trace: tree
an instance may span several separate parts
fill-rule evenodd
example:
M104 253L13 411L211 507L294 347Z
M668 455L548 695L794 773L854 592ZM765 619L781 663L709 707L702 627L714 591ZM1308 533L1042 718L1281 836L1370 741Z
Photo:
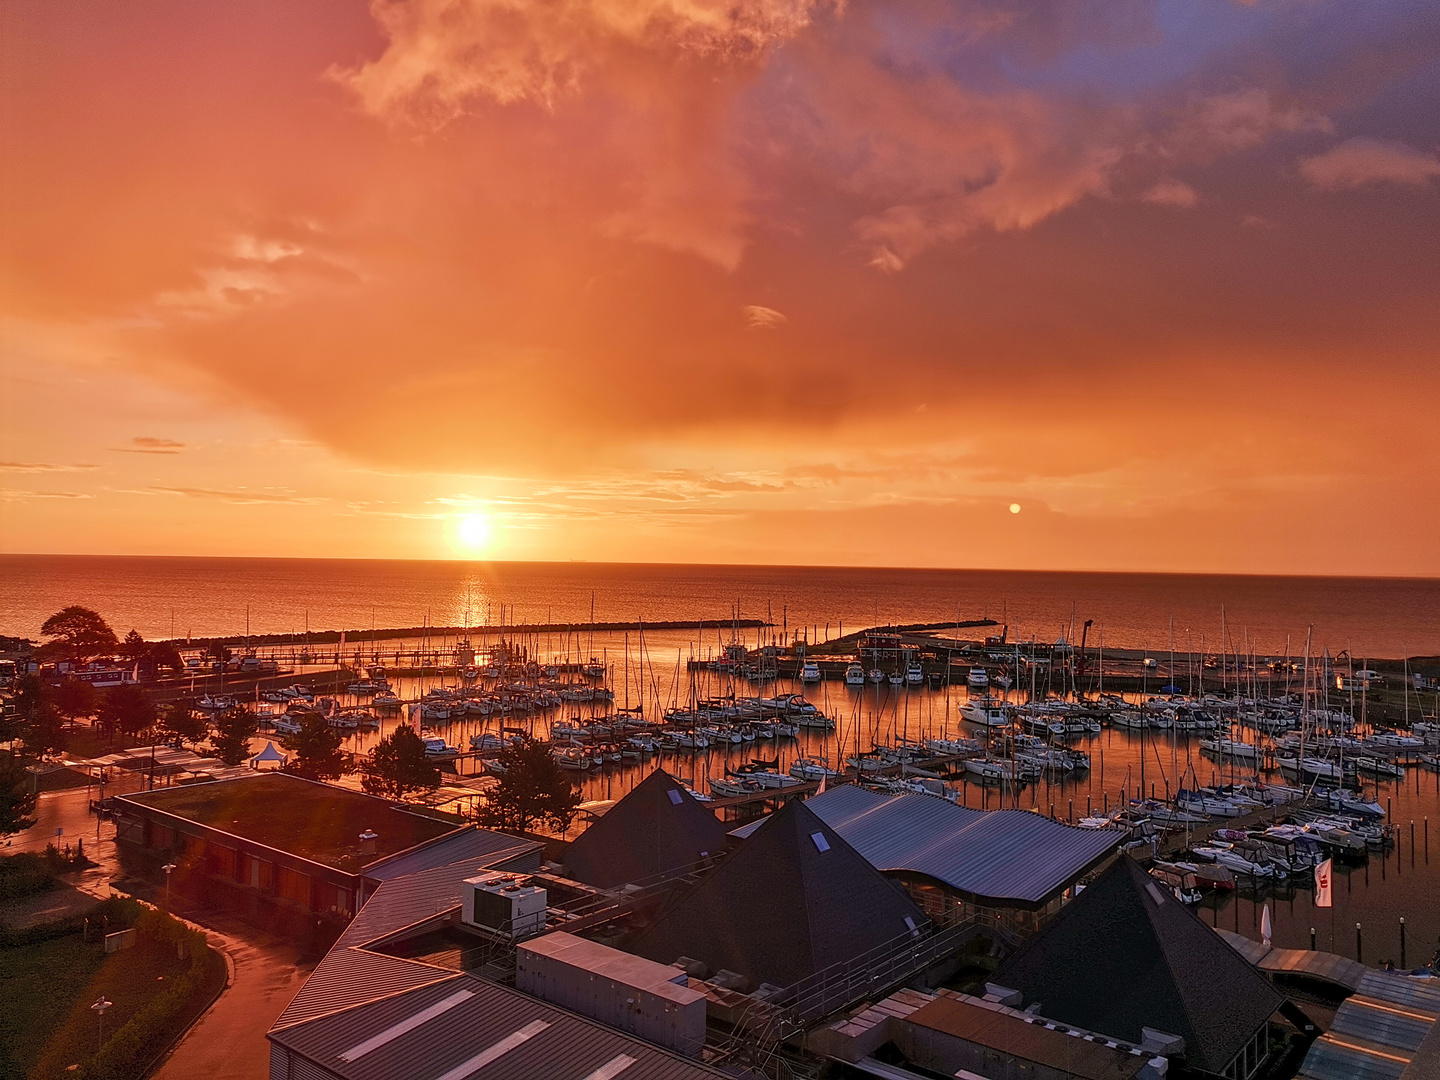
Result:
M121 642L118 650L120 654L132 661L138 662L147 654L149 647L137 630L132 628Z
M215 719L215 731L210 740L211 748L226 765L239 765L250 756L250 741L258 729L256 717L246 709L237 705L225 710Z
M68 720L73 721L81 717L94 716L99 706L99 696L92 684L84 680L71 678L63 680L53 693L53 704L57 711Z
M98 723L107 732L119 731L123 734L133 736L154 726L158 717L157 709L149 694L133 684L124 683L109 689L101 699L96 715Z
M519 742L502 749L497 756L504 768L499 785L491 791L477 818L480 824L511 831L528 831L536 822L543 822L562 832L568 829L579 807L581 796L570 777L562 770L547 746L527 736L521 736Z
M169 642L158 642L149 644L145 660L148 664L157 670L163 667L178 673L184 669L184 661L177 647Z
M64 750L68 740L62 717L53 705L47 701L42 703L25 723L21 735L27 754L36 757L41 757Z
M115 633L96 611L72 604L46 619L41 628L41 634L52 639L42 648L45 652L58 658L82 661L113 652L118 644Z
M171 704L160 719L160 728L168 742L173 742L197 744L209 735L209 723L206 718L195 713L189 702L182 701Z
M335 780L351 770L346 756L339 750L344 738L343 732L330 726L324 717L310 712L300 720L300 731L284 738L281 744L293 755L282 770L313 780Z
M9 835L22 831L34 825L37 821L29 816L34 811L38 797L34 789L29 772L13 753L0 754L0 836Z
M440 783L439 769L425 754L423 742L410 724L401 723L390 735L380 740L366 762L362 764L362 786L366 792L398 800L413 790L434 790Z

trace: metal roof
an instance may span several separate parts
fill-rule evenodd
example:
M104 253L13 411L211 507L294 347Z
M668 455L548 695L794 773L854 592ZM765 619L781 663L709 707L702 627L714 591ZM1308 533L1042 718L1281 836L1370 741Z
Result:
M804 804L880 871L922 874L973 898L999 903L1040 904L1075 881L1089 867L1118 848L1124 837L1118 830L1078 828L1023 810L976 811L935 796L916 794L890 796L847 784L813 797ZM758 825L736 830L735 836L748 836Z
M410 1080L534 1080L581 1080L606 1075L624 1080L716 1080L722 1073L509 989L461 973L443 981L271 1032L272 1042L304 1058L341 1080L389 1080L400 1075Z
M381 881L386 881L428 869L457 863L463 860L482 858L504 854L507 859L533 851L543 851L543 843L468 825L458 830L402 851L375 860L364 867L363 873L365 877ZM493 866L496 861L492 858L488 865Z
M1339 1006L1330 1030L1313 1043L1297 1075L1314 1080L1414 1080L1437 1075L1436 1065L1440 1060L1440 986L1431 985L1435 980L1418 980L1368 969L1360 980L1358 991Z

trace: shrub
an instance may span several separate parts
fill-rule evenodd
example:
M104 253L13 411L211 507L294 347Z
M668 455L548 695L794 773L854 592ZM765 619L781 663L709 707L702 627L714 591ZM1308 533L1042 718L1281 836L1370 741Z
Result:
M135 923L138 934L143 938L172 947L183 945L190 964L165 990L137 1012L105 1042L98 1053L75 1074L83 1080L131 1080L142 1075L155 1059L224 983L227 974L223 958L208 947L204 934L191 929L163 912L146 908Z

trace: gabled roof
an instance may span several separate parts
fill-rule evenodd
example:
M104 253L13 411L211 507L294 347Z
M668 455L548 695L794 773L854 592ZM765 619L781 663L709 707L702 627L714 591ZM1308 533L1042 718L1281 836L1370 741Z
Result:
M844 784L808 800L807 805L880 871L921 874L976 900L1032 906L1044 903L1118 848L1124 835L1113 829L1084 829L1051 820L1029 810L973 810L932 795L910 794L891 796ZM743 838L750 826L733 833Z
M679 782L658 767L584 832L566 850L563 861L569 878L602 888L610 888L692 865L708 856L721 854L726 845L727 832L713 812L700 805Z
M1022 993L1024 1006L1036 1005L1043 1017L1140 1044L1145 1026L1184 1038L1186 1064L1220 1073L1284 1000L1283 996L1216 933L1129 857L1124 855L997 971L992 981Z
M655 924L638 936L633 951L666 964L684 955L704 962L711 970L728 969L759 983L788 986L828 966L848 960L924 926L926 919L899 886L885 878L802 802L794 801L765 820L754 836L659 916Z

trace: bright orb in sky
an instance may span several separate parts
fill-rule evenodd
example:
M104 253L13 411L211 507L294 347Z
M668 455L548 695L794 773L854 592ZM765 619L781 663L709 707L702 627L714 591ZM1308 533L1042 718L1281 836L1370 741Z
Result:
M1013 514L1018 514L1021 510L1020 504L1016 503L1011 503L1009 506L1009 511Z
M481 514L472 513L460 517L457 523L456 534L460 547L467 550L476 551L483 548L489 536L490 528L487 518Z

